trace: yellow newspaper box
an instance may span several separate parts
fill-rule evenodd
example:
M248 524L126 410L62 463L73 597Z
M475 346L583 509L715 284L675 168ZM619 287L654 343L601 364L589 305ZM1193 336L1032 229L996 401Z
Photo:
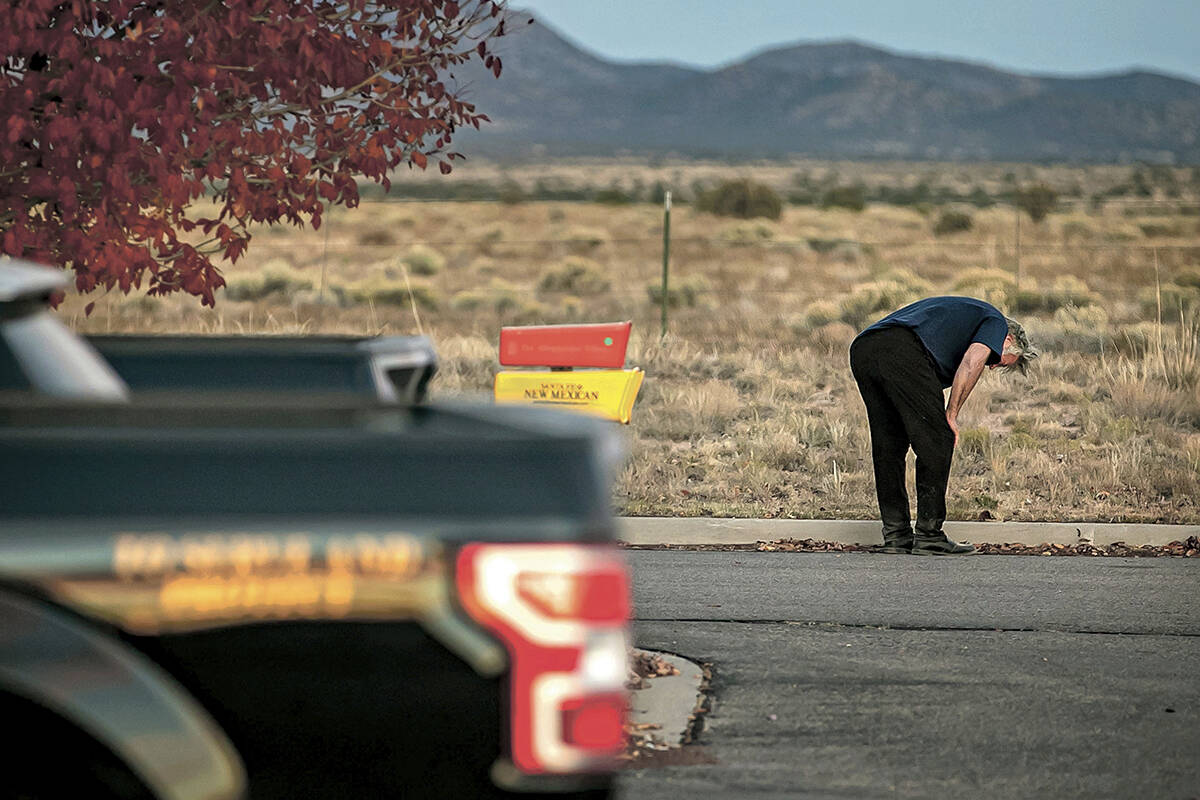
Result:
M538 404L569 407L625 424L629 423L633 406L644 376L642 369L622 369L624 370L552 371L502 371L496 375L494 389L495 401L502 403Z
M615 323L506 327L502 329L500 339L500 363L505 366L548 367L553 369L502 371L495 376L494 399L501 403L536 404L567 407L626 424L630 421L631 411L644 376L641 369L622 369L631 329L631 321Z

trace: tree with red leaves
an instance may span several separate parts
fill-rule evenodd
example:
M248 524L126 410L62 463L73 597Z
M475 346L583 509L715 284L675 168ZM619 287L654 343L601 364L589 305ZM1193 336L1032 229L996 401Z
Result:
M0 30L0 247L0 253L73 269L79 291L147 286L148 294L191 293L210 306L223 279L213 257L237 261L250 243L250 223L320 224L326 204L357 206L359 177L389 186L388 172L404 163L422 169L435 162L444 174L459 155L448 149L455 128L487 121L454 85L453 68L477 57L498 77L502 65L488 45L504 31L503 0L23 0L7 4ZM215 198L217 211L198 216L191 204L206 195Z

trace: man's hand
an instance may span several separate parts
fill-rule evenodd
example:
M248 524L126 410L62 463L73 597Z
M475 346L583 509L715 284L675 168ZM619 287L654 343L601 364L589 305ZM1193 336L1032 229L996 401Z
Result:
M958 437L957 414L976 384L991 352L987 345L975 341L969 346L955 373L946 410L947 423L955 435L955 446L957 446Z

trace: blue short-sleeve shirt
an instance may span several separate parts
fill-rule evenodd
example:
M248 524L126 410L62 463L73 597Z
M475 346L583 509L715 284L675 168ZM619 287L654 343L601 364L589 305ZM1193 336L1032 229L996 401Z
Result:
M987 364L999 363L1008 329L1006 317L990 303L967 297L944 296L923 299L893 312L865 329L860 336L870 331L893 327L907 327L916 334L933 360L938 378L944 387L949 387L967 349L974 342L984 343L991 351Z

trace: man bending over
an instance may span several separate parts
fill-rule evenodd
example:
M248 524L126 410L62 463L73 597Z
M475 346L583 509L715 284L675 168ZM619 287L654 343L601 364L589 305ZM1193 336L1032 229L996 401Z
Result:
M986 302L964 297L936 297L921 300L894 312L862 331L850 345L850 365L868 414L874 472L884 540L881 552L927 555L957 555L974 553L973 546L951 541L941 530L946 516L945 498L953 451L958 439L958 414L986 366L1026 372L1029 361L1037 356L1020 325ZM910 523L909 499L905 487L905 460L910 446L916 455L917 518L915 532ZM952 390L944 406L943 388Z

